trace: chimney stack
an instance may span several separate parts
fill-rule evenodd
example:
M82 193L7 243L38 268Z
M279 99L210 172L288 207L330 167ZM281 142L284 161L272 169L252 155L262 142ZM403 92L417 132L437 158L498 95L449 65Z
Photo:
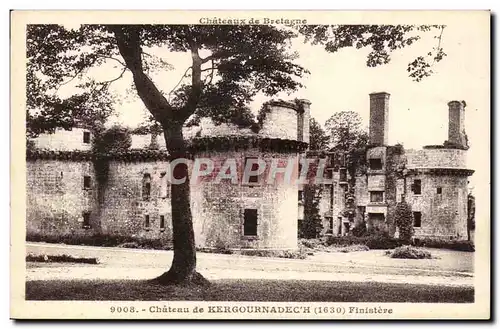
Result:
M384 146L388 144L388 136L389 102L390 94L386 92L381 92L377 93L370 93L370 112L369 141L370 145L375 146Z
M465 101L451 101L448 103L449 111L449 116L448 139L448 143L464 147L467 147L467 142L465 132L465 109L466 105Z
M297 140L305 142L309 144L310 142L310 129L309 125L310 117L310 108L311 102L306 99L299 99L300 107L297 112Z

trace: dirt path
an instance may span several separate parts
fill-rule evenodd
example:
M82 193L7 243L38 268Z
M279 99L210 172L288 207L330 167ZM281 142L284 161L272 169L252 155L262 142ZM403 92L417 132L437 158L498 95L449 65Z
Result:
M356 282L381 282L430 284L454 286L473 286L474 278L471 272L465 271L466 267L450 266L450 259L455 259L456 264L467 263L466 254L441 252L447 262L447 266L436 267L436 263L442 262L442 258L435 260L434 264L430 262L398 262L383 255L383 251L376 250L367 252L318 254L306 260L298 260L214 254L198 253L198 269L209 279L281 279L345 281ZM29 263L26 274L28 280L115 279L143 279L152 278L162 273L171 262L173 252L167 251L145 250L59 245L55 244L29 243L26 251L33 254L59 255L64 254L80 257L98 257L100 265L64 264L51 264Z

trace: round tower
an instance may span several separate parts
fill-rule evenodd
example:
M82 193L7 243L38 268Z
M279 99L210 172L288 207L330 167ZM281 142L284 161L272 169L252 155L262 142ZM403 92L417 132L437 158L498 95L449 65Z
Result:
M192 140L194 158L191 190L193 222L197 246L211 248L284 250L297 248L298 194L298 187L296 183L299 154L308 147L303 140L308 131L299 135L299 112L304 113L295 102L273 101L267 104L267 108L260 115L261 133L249 135L206 136ZM193 174L201 170L203 175Z
M467 142L464 125L465 102L453 101L448 103L449 109L449 119L448 140L442 145L429 145L420 150L407 153L406 200L411 204L414 217L415 237L454 239L467 239L467 213L468 191L468 176L472 175L474 171L467 168Z

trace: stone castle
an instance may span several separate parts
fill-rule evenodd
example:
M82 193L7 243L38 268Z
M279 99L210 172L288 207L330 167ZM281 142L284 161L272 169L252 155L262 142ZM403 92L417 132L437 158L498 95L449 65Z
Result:
M38 234L46 236L115 235L165 240L165 244L172 240L171 222L170 185L166 172L169 165L169 156L162 138L149 135L132 135L132 145L129 151L111 154L97 161L91 150L92 132L84 128L75 128L70 131L58 130L52 134L42 134L33 140L34 149L27 151L27 235ZM353 177L349 176L343 163L333 154L324 154L330 164L324 174L331 182L324 185L319 206L324 228L322 233L328 235L346 235L360 222L365 222L369 230L382 230L391 235L398 234L391 215L397 203L404 199L411 205L414 217L415 236L460 239L467 237L467 177L473 173L466 166L467 139L464 130L465 103L454 101L449 103L449 138L443 145L429 146L417 151L387 145L389 105L389 93L370 94L370 143L367 153L367 169ZM232 184L227 179L216 183L212 180L203 180L191 185L191 204L196 243L197 247L271 249L297 249L298 224L304 218L302 200L304 187L278 180L275 184L265 184L263 179L270 167L292 160L298 164L302 157L308 156L310 103L304 99L293 102L277 101L269 102L258 133L227 124L215 125L205 119L196 127L186 128L185 135L191 142L194 157L209 158L215 163L214 174L221 170L225 159L235 159L237 168L242 168L251 158L266 162L267 171L245 183Z
M466 103L462 101L452 101L448 103L449 119L448 139L441 145L429 145L420 150L406 150L400 145L388 146L388 123L390 94L382 92L370 94L370 111L369 144L366 154L366 167L361 171L357 171L352 184L342 164L332 164L332 171L338 172L337 179L321 198L320 213L323 218L323 234L345 235L364 222L368 231L375 232L379 231L392 236L398 236L394 215L396 204L405 200L411 207L413 214L414 237L434 239L468 239L468 178L474 171L467 168L466 159L468 143L464 125Z

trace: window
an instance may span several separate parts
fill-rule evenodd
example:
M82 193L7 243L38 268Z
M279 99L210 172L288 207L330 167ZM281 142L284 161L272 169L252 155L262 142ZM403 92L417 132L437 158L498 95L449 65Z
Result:
M149 215L145 215L145 219L144 226L147 230L148 229L150 228L150 217Z
M382 160L380 159L369 159L369 166L371 170L379 170L383 169L382 162Z
M142 195L144 200L146 201L150 199L151 191L151 178L150 174L144 174L143 179Z
M421 227L421 212L413 212L413 219L414 217L413 226L416 227Z
M329 234L333 234L333 230L334 224L333 217L329 217L327 218L328 222L328 228L326 233Z
M160 215L160 230L163 231L165 230L165 217L164 215Z
M86 132L88 131L84 132L83 133L83 143L88 144L90 143L90 132Z
M91 177L89 176L84 176L84 180L83 185L84 185L84 189L90 189L91 187Z
M416 195L420 195L421 193L421 180L417 179L419 180L414 180L413 187L412 189L414 194Z
M87 228L87 229L91 227L90 224L90 212L85 212L82 214L83 218L82 228Z
M259 176L257 175L250 175L249 178L248 182L251 183L258 183L259 181ZM256 171L260 168L259 167L258 163L253 163L251 169L251 171L255 172ZM254 159L252 160L257 160L257 158L255 157L248 157L246 158L245 159L245 168L247 168L247 164L249 160Z
M340 168L339 171L339 181L342 182L347 182L347 169L345 168Z
M163 171L160 175L160 198L166 198L170 197L170 187L168 183L166 173L164 172Z
M257 236L257 209L245 209L244 212L244 226L243 231L244 236Z
M437 194L442 194L442 187L437 187Z
M302 191L298 191L298 201L303 201L304 192Z
M370 194L370 202L383 202L384 200L384 196L382 191L371 191Z

